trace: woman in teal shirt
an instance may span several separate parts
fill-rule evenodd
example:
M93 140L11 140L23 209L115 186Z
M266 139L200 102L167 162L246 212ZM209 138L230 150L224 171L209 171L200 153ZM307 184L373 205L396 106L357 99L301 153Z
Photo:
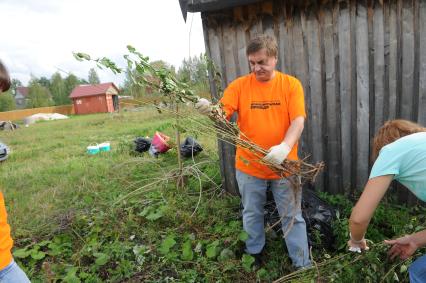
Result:
M369 250L364 238L367 228L377 206L391 184L392 180L396 180L405 186L421 200L426 202L426 129L420 125L406 120L393 120L385 123L379 130L374 139L373 148L373 160L375 160L369 179L361 196L357 203L353 209L350 219L350 240L348 241L349 249L353 251ZM391 258L399 257L404 260L412 255L417 249L426 245L426 229L425 230L393 240L388 240L384 243L391 245L389 253ZM416 260L409 269L410 282L426 282L426 254Z

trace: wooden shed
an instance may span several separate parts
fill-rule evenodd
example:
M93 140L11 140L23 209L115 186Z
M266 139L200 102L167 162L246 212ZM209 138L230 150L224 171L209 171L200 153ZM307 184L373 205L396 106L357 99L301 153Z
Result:
M103 84L89 85L80 85L74 88L72 92L69 97L72 99L74 108L76 114L81 114L100 113L113 112L117 110L119 106L118 97L119 90L114 83L101 83Z
M326 169L315 185L317 189L335 193L351 193L365 185L371 165L370 152L372 138L379 126L389 119L402 118L426 124L426 0L286 0L278 1L232 0L179 0L185 18L187 12L201 12L206 50L223 75L223 87L236 78L249 72L249 67L245 52L246 43L258 33L272 34L277 38L279 46L279 70L298 77L304 86L308 117L301 143L301 156L311 155L311 161L325 161ZM224 187L231 192L237 192L233 167L234 152L231 146L220 143L220 155ZM212 81L211 86L214 100L219 98Z

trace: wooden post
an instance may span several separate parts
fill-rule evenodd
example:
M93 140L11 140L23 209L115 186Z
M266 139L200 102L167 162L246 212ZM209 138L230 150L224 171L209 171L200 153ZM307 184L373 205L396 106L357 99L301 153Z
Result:
M180 151L180 140L179 121L179 102L175 102L176 104L176 140L177 156L178 168L179 168L177 176L177 188L183 187L184 183L182 174L183 170L183 166Z

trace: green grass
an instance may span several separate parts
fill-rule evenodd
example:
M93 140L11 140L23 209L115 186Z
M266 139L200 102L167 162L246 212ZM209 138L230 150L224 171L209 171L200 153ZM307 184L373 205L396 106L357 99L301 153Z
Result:
M155 109L145 107L139 112L74 116L67 120L43 122L11 132L0 132L0 139L13 150L8 160L0 164L0 185L4 194L15 244L14 256L34 282L172 282L253 282L257 280L268 282L279 278L293 271L280 238L268 233L264 268L256 272L250 266L252 258L242 255L244 235L239 217L239 198L224 195L220 188L221 181L215 134L207 131L196 131L191 118L204 119L186 108L181 112L188 116L179 123L186 131L182 136L195 136L205 150L193 160L185 160L185 187L176 188L177 151L173 149L156 159L146 154L136 154L133 150L133 139L138 136L152 136L156 130L175 138L174 115L158 114ZM321 277L338 282L374 282L386 275L385 282L393 282L395 275L402 281L408 279L405 268L387 263L384 249L379 247L356 261L344 251L347 238L347 219L352 203L343 197L323 195L342 212L335 226L338 250L328 251L313 247L313 255L318 263L341 256L345 258L321 269ZM386 205L380 207L367 237L377 242L395 235L411 232L422 228L424 210L420 208L409 209L399 206ZM113 150L92 156L86 153L87 145L109 141ZM307 272L296 278L294 282L311 281L319 275L315 272ZM396 274L389 273L394 267Z

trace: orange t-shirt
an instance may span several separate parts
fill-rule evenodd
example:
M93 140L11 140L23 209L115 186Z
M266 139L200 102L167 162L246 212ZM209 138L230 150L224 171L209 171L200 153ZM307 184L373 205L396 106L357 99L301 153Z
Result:
M300 116L306 117L304 101L304 94L302 86L299 80L294 77L275 71L275 77L267 82L259 82L253 73L239 78L234 81L225 89L223 97L220 101L229 120L234 112L238 112L238 118L237 122L241 132L243 133L253 142L266 150L273 146L281 143L284 139L292 120ZM237 147L236 156L236 168L245 173L259 178L268 179L276 179L280 177L266 166L259 163L259 158L247 150ZM297 153L298 147L297 142L293 147L287 158L294 160L298 159Z
M13 246L13 241L11 237L11 230L9 225L7 222L7 215L4 198L2 193L0 191L0 270L4 268L11 263L12 257L11 250Z

